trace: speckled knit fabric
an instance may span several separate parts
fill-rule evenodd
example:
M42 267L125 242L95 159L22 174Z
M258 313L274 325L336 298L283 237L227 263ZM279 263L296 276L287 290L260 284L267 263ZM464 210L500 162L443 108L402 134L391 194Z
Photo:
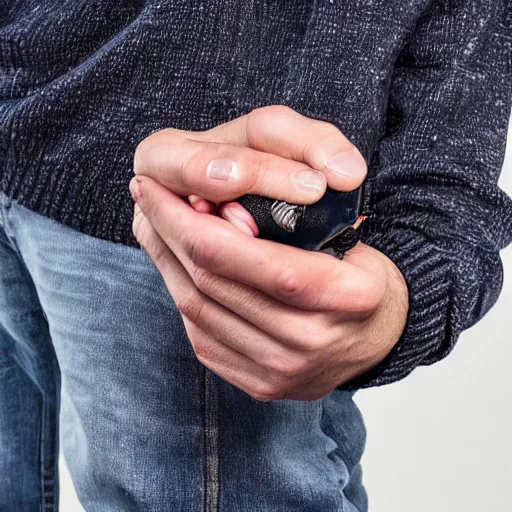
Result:
M512 208L510 199L496 186L503 158L511 99L512 11L509 0L145 0L4 0L0 5L0 189L29 208L93 236L130 245L135 244L131 231L132 202L128 190L135 147L147 134L167 126L202 131L265 105L285 104L310 117L329 121L342 129L371 163L373 217L364 226L363 240L389 256L401 270L410 288L410 314L402 338L384 363L349 387L365 387L399 380L421 364L431 364L448 354L462 331L475 323L495 303L503 282L499 251L512 240Z

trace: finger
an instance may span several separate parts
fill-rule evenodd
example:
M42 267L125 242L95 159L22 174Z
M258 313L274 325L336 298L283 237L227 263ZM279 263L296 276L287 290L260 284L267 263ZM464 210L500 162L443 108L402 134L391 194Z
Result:
M282 359L284 355L282 346L259 329L200 292L184 268L155 230L136 204L133 226L133 231L140 244L146 251L161 274L180 312L196 325L215 337L221 340L233 349L263 366L271 366L273 358Z
M200 213L212 214L212 215L216 213L216 209L214 204L196 195L189 195L188 198L190 203L195 210Z
M363 181L367 173L366 161L358 150L336 126L323 120L313 119L303 115L289 107L282 105L274 105L256 109L246 115L202 133L202 137L213 141L251 147L258 150L306 163L312 168L324 173L330 188L342 191L349 191L358 187Z
M228 346L264 366L272 368L274 361L282 361L287 357L282 345L298 351L311 350L311 341L326 343L332 340L321 339L320 332L327 332L329 324L320 313L297 310L270 297L257 290L216 275L203 273L204 277L199 278L200 293L194 293L195 283L158 234L136 204L135 209L134 231L139 242L145 249L157 268L163 276L169 290L184 315L193 319L196 324L211 335L223 340ZM243 331L248 334L240 336Z
M258 236L259 232L259 229L251 214L240 204L236 202L230 202L222 205L219 209L219 215L226 220L230 222L247 234L254 236Z
M260 396L262 400L271 391L268 386L269 379L268 368L273 368L273 362L285 359L284 348L257 329L213 301L201 295L183 267L156 232L140 209L136 205L133 226L133 231L138 241L144 248L161 274L170 293L180 311L184 315L184 323L195 353L199 360L218 375L237 387L254 396Z
M134 160L134 174L149 176L179 195L188 196L192 194L216 203L230 201L246 194L254 194L302 204L312 204L322 197L326 189L326 180L324 174L312 169L305 164L246 147L189 140L171 131L161 131L146 139L137 147Z
M219 338L217 334L213 334L214 327L209 324L204 329L185 318L185 324L192 340L195 352L200 362L228 382L259 400L265 401L284 398L299 400L314 400L322 397L332 390L328 385L329 381L325 377L326 371L322 368L317 368L299 353L295 353L289 350L272 351L262 352L265 364L261 364L257 361L250 360L237 350L232 349L229 342L233 340L233 335L228 338L224 335ZM257 349L259 344L259 339L250 337L246 343ZM234 339L248 338L237 333Z
M259 328L259 325L252 324L229 309L209 298L187 303L180 302L180 312L191 322L209 335L238 353L243 355L267 371L280 374L283 369L284 365L288 364L289 369L299 366L304 359L304 350L302 346L295 346L286 339L284 343L279 340L273 338ZM257 323L261 324L262 312Z
M196 356L201 363L227 382L248 394L253 398L260 401L268 401L278 398L275 393L277 388L269 381L268 373L254 362L213 338L193 324L189 325L187 331L190 337L196 340L195 349ZM185 324L189 323L185 318Z
M249 237L218 217L200 215L173 193L147 177L141 177L131 181L132 193L156 230L192 276L198 266L216 274L257 289L281 302L306 310L339 311L365 311L381 299L382 285L372 281L373 276L365 270L347 262L341 261L326 254L304 250L265 240Z
M192 323L189 329L191 338L195 340L196 354L202 363L225 380L258 400L265 401L285 398L299 400L314 400L322 397L332 390L324 376L327 372L322 368L316 368L306 360L306 365L301 355L295 357L288 349L282 358L279 354L267 357L269 361L268 367L258 365L249 360L225 343L225 338L220 342L216 336L210 334L210 329L205 330ZM250 340L257 344L258 339Z
M194 283L203 294L236 315L240 319L255 327L268 337L296 351L309 351L325 348L339 338L340 330L338 325L335 333L333 327L332 313L300 310L276 300L253 288L216 275L206 270L194 273ZM260 346L265 349L263 354L271 354L271 359L280 358L278 354L268 348L266 343L258 343L257 352L246 350L227 342L232 347L252 358L256 354L260 355ZM201 325L209 332L220 332L215 324L221 321L219 315L211 314L210 325ZM336 313L336 322L353 320L352 316ZM233 344L244 342L234 339ZM208 316L205 312L204 319Z
M132 228L133 233L138 242L147 253L162 276L171 295L175 301L180 299L188 293L191 293L196 288L191 279L187 271L165 243L156 231L140 208L138 204L135 204Z

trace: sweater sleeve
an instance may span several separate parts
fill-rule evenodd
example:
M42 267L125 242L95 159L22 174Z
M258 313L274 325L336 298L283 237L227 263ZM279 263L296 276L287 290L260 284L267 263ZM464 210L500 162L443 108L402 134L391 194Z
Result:
M412 37L397 59L389 91L387 125L369 174L372 183L370 203L374 213L363 230L362 241L376 248L389 257L401 271L408 285L410 306L406 326L398 343L384 361L370 372L339 388L352 389L388 384L405 377L417 366L435 363L450 353L462 331L476 323L495 303L501 290L503 274L499 251L512 241L512 201L497 185L504 156L511 101L511 83L512 13L508 0L447 0L436 3L420 21Z

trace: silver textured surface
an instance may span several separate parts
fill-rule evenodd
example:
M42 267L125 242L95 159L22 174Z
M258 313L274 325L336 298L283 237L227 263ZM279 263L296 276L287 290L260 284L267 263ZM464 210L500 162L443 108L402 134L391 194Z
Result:
M299 206L290 204L286 202L276 200L271 207L271 213L273 218L278 225L283 229L288 232L294 232L296 228L297 221L299 213Z

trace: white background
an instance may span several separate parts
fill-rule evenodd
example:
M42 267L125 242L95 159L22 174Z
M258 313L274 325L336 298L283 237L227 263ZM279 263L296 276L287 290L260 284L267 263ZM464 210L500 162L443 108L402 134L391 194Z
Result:
M367 447L363 462L365 484L370 497L370 512L512 512L512 246L502 252L505 274L504 287L498 303L481 322L462 335L457 346L447 359L431 367L417 369L412 375L399 383L358 393L357 401L364 414L368 432ZM62 468L61 508L62 512L82 512L63 463ZM512 122L507 156L500 182L501 187L512 197Z

